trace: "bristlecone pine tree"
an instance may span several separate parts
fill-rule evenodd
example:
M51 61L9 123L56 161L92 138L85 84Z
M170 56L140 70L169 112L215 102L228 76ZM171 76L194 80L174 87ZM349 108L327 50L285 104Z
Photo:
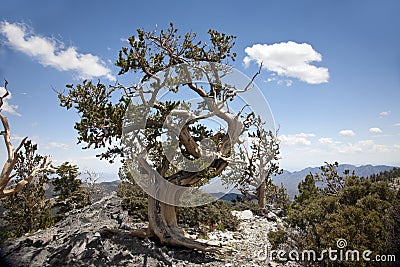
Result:
M243 131L249 114L242 115L243 109L237 114L227 107L229 101L233 101L237 94L248 91L249 85L238 89L222 82L220 63L230 63L237 55L231 51L235 37L209 29L209 43L198 40L196 34L191 32L180 35L171 22L169 29L148 32L141 29L137 30L137 34L129 38L129 47L123 47L115 66L120 68L119 75L136 73L132 78L139 78L134 84L127 86L117 83L108 87L99 81L96 85L89 80L77 85L67 84L67 93L60 93L59 98L62 106L68 109L75 108L81 119L74 125L78 133L78 142L86 144L85 148L106 149L99 157L113 162L119 156L132 157L139 165L137 169L141 177L150 176L152 171L156 170L163 180L179 186L193 187L221 174L228 165L228 159L233 148ZM216 249L187 238L177 223L176 206L160 201L149 194L148 201L148 214L149 226L147 230L133 233L138 236L157 238L164 244L206 251L216 251ZM200 140L207 138L212 141L215 147L214 157L208 167L199 171L178 170L169 160L164 151L161 135L165 132L165 123L169 116L188 119L173 138L179 143L178 148L185 157L191 161L201 158ZM138 121L132 120L130 127L132 144L143 143L146 151L139 151L135 154L129 152L130 147L124 146L123 139L124 118L131 98L136 98L130 103L135 107L128 112L135 114ZM203 100L197 104L202 112L189 113L187 108L190 104L181 99L182 94ZM168 69L177 67L175 71L185 74L184 82L179 85L173 85L176 81L167 79ZM213 116L226 124L226 128L212 129L204 121ZM170 189L152 183L158 196L170 195ZM177 95L166 100L160 97L160 88L168 88L168 94ZM195 81L198 76L207 77L209 82L207 87ZM150 162L141 158L142 153L147 155ZM168 124L171 131L175 124ZM147 88L142 87L147 81ZM143 125L143 117L147 118ZM171 138L163 141L170 142ZM164 75L157 75L162 71Z
M7 233L7 237L17 237L27 233L48 227L52 224L52 220L50 212L51 208L50 202L45 195L45 187L48 182L48 171L42 171L37 173L30 183L26 184L22 189L2 199L3 207L7 209L5 218L9 226ZM23 145L23 149L17 153L17 162L14 167L15 175L13 178L15 183L18 183L26 177L41 165L44 157L40 155L36 154L37 145L28 140Z
M233 159L222 178L225 183L229 184L234 183L239 191L248 199L257 201L259 208L264 209L267 201L271 202L276 195L269 190L279 190L272 185L272 176L281 172L279 165L280 144L276 134L270 130L266 130L266 125L259 116L250 116L247 125L247 134L250 142L239 145L237 150L234 154ZM284 197L284 193L278 196Z
M67 212L77 208L81 208L88 204L88 199L86 193L82 188L82 181L78 177L79 174L78 167L67 162L64 162L63 164L55 168L55 172L57 176L52 179L52 183L54 187L54 195L56 200L54 206L57 210L56 217L59 219L61 215L65 214Z
M41 158L41 162L33 169L31 169L29 173L25 173L26 176L20 178L17 183L13 183L13 179L16 165L18 161L18 154L21 149L24 145L27 140L27 137L23 138L17 147L15 149L11 141L11 132L9 124L8 119L4 114L2 108L6 98L10 96L10 94L7 88L8 82L9 81L5 81L4 88L0 92L0 118L3 128L3 129L0 133L3 137L5 144L7 152L7 158L2 168L0 175L0 199L14 194L22 189L26 185L32 181L38 174L44 171L50 166L51 160L45 156Z

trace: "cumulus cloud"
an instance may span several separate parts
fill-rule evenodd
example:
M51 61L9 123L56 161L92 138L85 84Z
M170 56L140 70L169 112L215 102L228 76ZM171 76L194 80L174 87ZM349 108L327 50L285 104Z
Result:
M340 135L345 136L355 136L355 135L354 131L350 130L341 130L339 133Z
M355 143L350 143L338 145L336 148L339 153L348 154L360 152L365 153L383 153L390 152L391 150L390 146L380 144L376 144L373 140L361 140Z
M300 134L289 135L285 135L283 134L279 136L279 140L281 141L282 145L290 146L299 145L305 145L307 146L311 144L311 141L307 138L311 137L315 137L315 134L311 133L298 133Z
M98 57L91 54L86 54L78 53L76 47L65 47L65 45L50 38L38 36L28 32L26 25L15 23L11 23L4 21L0 23L0 32L6 39L5 43L12 48L18 51L22 52L38 61L42 65L52 67L60 71L73 71L80 77L78 78L89 79L95 77L104 77L111 81L116 81L115 77L111 74L111 70L105 66L105 63Z
M369 129L369 132L372 133L382 133L382 130L381 129L376 127L373 127Z
M391 111L384 111L378 114L381 116L386 116L390 115Z
M262 64L263 68L276 73L279 75L296 78L310 84L319 84L328 82L329 76L328 68L314 66L309 63L314 62L320 62L322 59L322 55L315 51L311 45L306 43L297 43L290 41L285 43L286 42L271 44L256 44L251 47L247 47L245 50L247 56L243 59L245 66L249 66L250 62L255 61L259 64Z
M324 137L319 139L318 140L321 149L335 153L348 154L359 153L386 152L390 152L392 148L389 145L377 144L372 140L369 139L365 140L361 140L354 142L349 142L343 143L339 141L336 141L331 138Z
M391 151L391 147L387 145L380 144L376 144L373 140L361 140L363 141L359 141L358 144L362 149L363 151L380 152L387 152Z
M1 110L10 114L16 115L19 116L21 115L15 110L19 107L16 105L12 105L7 102L12 98L12 95L10 91L9 94L6 98L3 99L3 104L1 108ZM0 96L4 96L6 92L6 90L5 88L0 86Z

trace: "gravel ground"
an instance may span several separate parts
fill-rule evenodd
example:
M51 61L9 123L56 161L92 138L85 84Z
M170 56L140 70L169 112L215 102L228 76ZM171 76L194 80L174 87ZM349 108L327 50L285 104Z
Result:
M66 214L64 219L51 228L21 237L11 242L5 243L0 247L1 266L154 266L291 266L298 266L291 262L287 262L283 265L270 261L266 255L269 245L267 233L283 225L282 221L275 213L270 213L265 217L254 216L250 211L235 212L242 221L238 230L234 232L226 231L216 231L208 234L208 238L198 240L214 245L220 245L223 253L219 255L163 246L150 240L143 240L130 236L126 231L146 226L145 223L133 223L127 214L121 207L121 201L114 193L89 206ZM118 233L111 233L103 230L107 228L122 230Z

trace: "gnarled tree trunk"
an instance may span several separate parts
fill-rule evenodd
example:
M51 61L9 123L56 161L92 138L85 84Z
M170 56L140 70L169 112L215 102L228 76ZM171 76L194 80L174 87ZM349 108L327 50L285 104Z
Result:
M186 171L182 170L170 176L165 176L169 166L169 162L165 160L158 172L168 183L157 184L157 182L152 184L150 190L153 194L148 196L148 220L149 224L146 232L135 231L131 233L138 237L143 237L156 238L163 244L200 250L210 252L219 252L219 249L208 244L196 241L186 236L182 228L179 227L177 217L177 207L160 201L157 199L180 199L181 193L175 189L168 187L173 184L188 187L192 186L204 178L200 173ZM242 123L234 118L232 120L228 120L230 124L228 131L230 134L217 133L212 139L220 141L217 150L223 155L227 153L231 148L232 138L234 141L238 138L240 131L237 131L238 127L241 131L242 127ZM223 157L218 157L212 162L208 168L212 168L215 176L219 176L226 167L228 163ZM152 167L142 158L137 158L139 163L145 170Z
M12 173L16 164L17 164L18 160L17 154L25 143L28 137L23 138L18 147L14 148L11 142L11 133L7 117L0 113L0 120L3 126L4 130L0 132L3 137L7 151L7 159L2 168L0 175L0 199L8 196L14 194L19 191L27 184L36 176L41 172L47 169L51 162L47 157L44 157L42 164L39 168L35 169L24 178L17 183L15 185L13 188L7 188L7 187L13 176ZM6 89L6 93L2 96L0 96L0 112L4 100L9 94L7 87L8 82L6 81L4 88Z
M266 195L266 184L265 180L264 180L257 189L257 194L258 206L263 209L265 208L266 198L265 193Z
M204 251L217 252L218 250L208 245L194 240L185 236L185 233L182 228L179 227L177 221L177 216L176 207L168 204L162 203L149 195L148 202L148 212L149 226L147 235L150 237L156 237L161 243L173 246L184 247Z

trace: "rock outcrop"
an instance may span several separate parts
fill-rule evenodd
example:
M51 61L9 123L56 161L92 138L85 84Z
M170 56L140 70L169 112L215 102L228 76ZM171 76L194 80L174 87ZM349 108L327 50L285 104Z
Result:
M113 193L97 202L80 210L75 210L65 214L64 218L51 228L33 233L3 244L0 249L0 254L3 266L140 266L267 266L268 260L264 257L265 249L269 244L267 238L268 231L273 230L283 224L280 218L271 214L267 217L261 217L251 214L251 211L237 212L236 215L243 220L238 231L234 232L224 231L217 231L209 234L207 242L213 244L232 248L221 255L216 255L177 248L166 247L147 239L139 239L130 235L130 230L146 227L146 223L133 222L128 215L121 207L121 200ZM109 231L113 229L118 231Z

